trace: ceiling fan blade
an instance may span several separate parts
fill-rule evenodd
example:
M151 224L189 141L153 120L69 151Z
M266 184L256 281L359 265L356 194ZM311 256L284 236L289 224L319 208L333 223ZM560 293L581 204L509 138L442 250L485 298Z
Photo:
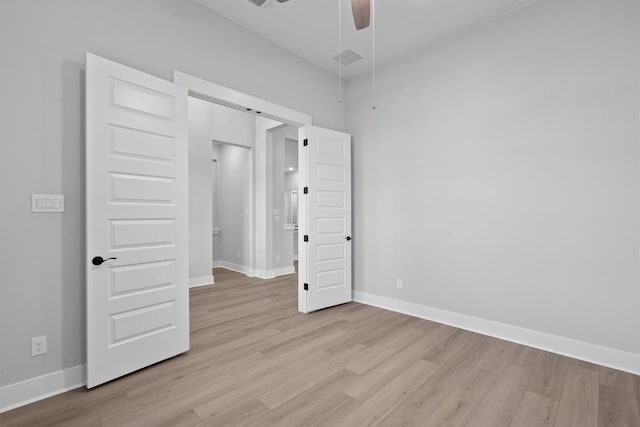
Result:
M370 0L351 0L352 9L355 25L357 30L360 30L366 28L370 25L370 8L371 10Z

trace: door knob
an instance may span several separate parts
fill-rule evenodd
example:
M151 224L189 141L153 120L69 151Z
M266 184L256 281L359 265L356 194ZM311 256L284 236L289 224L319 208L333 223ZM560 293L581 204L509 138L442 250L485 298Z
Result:
M347 241L351 241L352 240L351 236L347 236L346 239Z
M96 266L99 266L105 262L110 260L114 260L118 259L116 257L112 257L104 259L104 258L100 256L97 256L92 259L92 264Z

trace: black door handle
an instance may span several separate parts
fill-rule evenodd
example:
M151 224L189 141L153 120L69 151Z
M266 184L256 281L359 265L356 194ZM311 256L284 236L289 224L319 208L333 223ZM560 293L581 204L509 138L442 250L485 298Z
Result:
M114 260L118 259L116 257L112 257L104 259L104 258L100 256L97 256L92 259L92 264L96 266L99 266L105 262L110 260Z
M352 240L351 236L347 236L346 239L347 241L351 241Z

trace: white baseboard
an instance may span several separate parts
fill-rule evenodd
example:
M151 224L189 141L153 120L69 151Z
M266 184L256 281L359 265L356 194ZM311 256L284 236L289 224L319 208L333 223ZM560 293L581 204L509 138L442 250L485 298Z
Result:
M223 268L244 274L250 277L255 277L263 279L272 279L281 276L295 273L295 267L293 266L286 267L270 270L261 270L259 269L253 270L246 266L232 263L225 261L219 260L213 262L213 268Z
M280 276L293 274L297 271L295 271L295 266L286 266L288 267L283 267L273 270L273 273L275 277L279 277Z
M222 260L217 260L213 262L213 268L222 268L240 273L244 274L250 277L254 276L250 268L246 266Z
M44 375L13 384L0 387L0 413L26 405L85 385L85 364L76 366Z
M280 276L287 275L295 273L295 266L289 266L287 267L283 267L271 270L255 270L255 277L263 279L272 279Z
M210 285L214 284L214 279L213 275L208 275L210 276L206 276L191 278L189 280L189 287L192 288Z
M509 341L574 358L638 375L640 375L640 355L611 348L510 325L480 318L404 301L359 291L354 291L353 297L354 301L421 318Z

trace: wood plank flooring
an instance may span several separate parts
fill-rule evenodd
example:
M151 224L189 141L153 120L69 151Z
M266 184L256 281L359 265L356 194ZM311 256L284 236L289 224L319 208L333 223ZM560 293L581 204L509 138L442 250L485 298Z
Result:
M0 415L1 426L248 426L478 426L483 427L522 426L640 426L640 377L462 330L360 304L352 303L307 315L297 313L296 275L265 281L216 268L216 286L191 290L191 351L91 390L77 389Z

